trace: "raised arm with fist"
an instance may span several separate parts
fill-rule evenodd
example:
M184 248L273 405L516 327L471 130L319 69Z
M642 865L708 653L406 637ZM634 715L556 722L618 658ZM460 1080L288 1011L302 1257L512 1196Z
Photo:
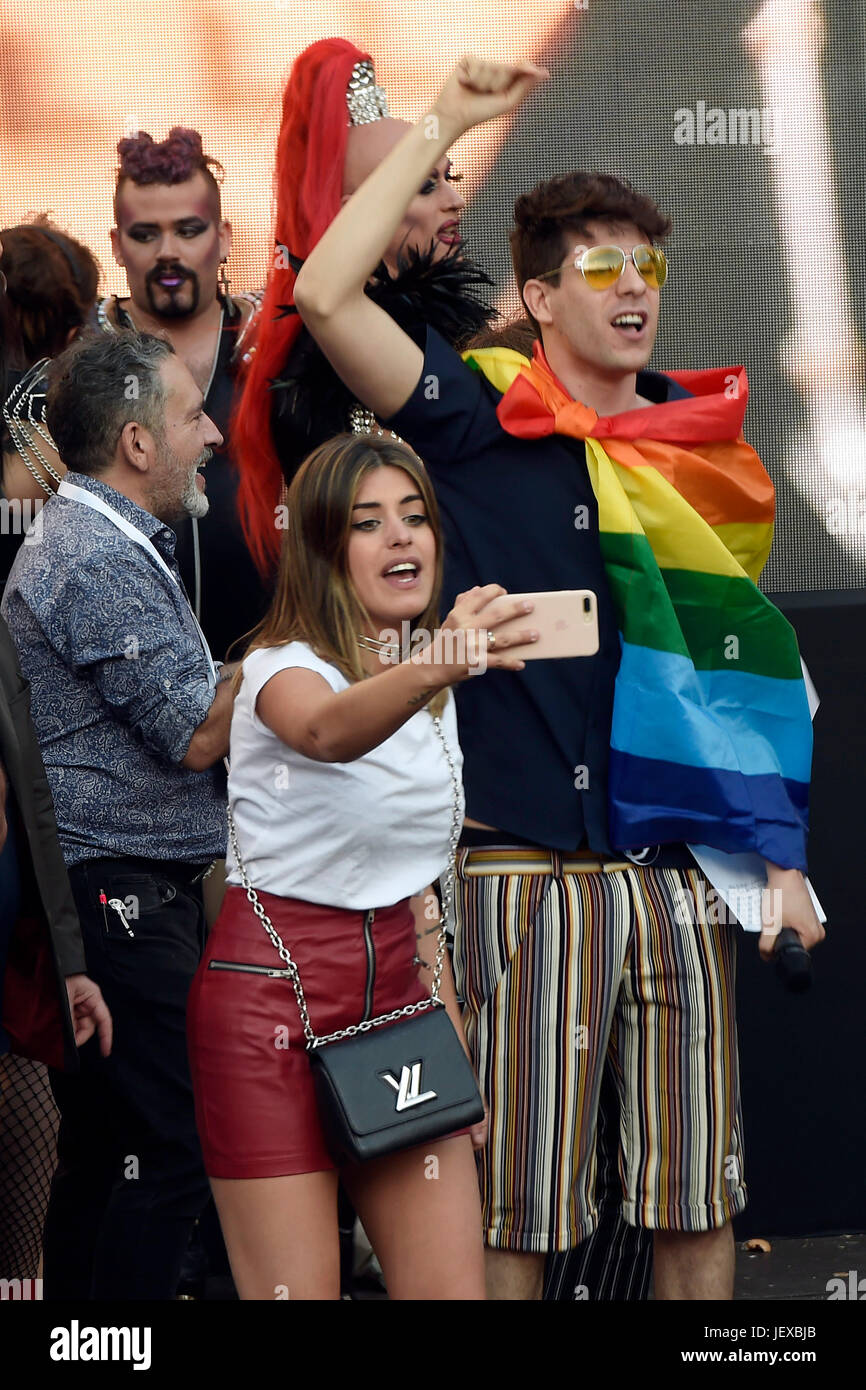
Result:
M531 63L505 64L489 63L471 56L464 56L447 79L429 114L437 116L442 125L442 135L450 142L468 129L513 111L529 93L549 76L548 71Z

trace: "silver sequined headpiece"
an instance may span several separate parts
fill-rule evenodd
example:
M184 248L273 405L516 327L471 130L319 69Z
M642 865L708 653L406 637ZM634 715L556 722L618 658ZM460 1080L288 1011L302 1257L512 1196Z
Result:
M389 115L387 98L383 89L377 85L372 63L368 60L364 60L354 65L349 83L346 98L351 125L358 126L374 122Z
M356 401L349 412L349 424L350 432L354 434L370 434L379 437L390 437L397 442L406 443L401 437L391 430L383 430L374 414Z

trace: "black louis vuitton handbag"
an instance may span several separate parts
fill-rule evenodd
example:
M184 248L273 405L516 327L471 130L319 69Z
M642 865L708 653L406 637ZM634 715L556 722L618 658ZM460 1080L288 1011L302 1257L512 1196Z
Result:
M337 1163L363 1161L430 1141L479 1122L484 1116L484 1107L471 1066L439 996L446 945L446 926L454 898L454 860L460 825L460 796L455 766L438 716L433 719L448 762L453 790L453 807L449 870L443 888L442 914L430 997L319 1038L312 1028L298 970L252 887L241 859L233 818L229 808L229 833L232 849L248 899L286 968L276 973L292 981L302 1021L322 1125L331 1153Z

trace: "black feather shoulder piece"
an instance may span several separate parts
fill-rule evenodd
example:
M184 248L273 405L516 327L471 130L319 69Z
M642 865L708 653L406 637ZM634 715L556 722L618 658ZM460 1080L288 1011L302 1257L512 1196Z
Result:
M399 262L397 274L392 276L383 261L377 267L365 292L423 348L427 326L431 326L456 349L491 323L497 314L485 297L495 282L475 263L461 256L457 248L437 260L430 251L411 251ZM271 422L274 442L286 481L290 482L303 459L322 442L349 428L349 414L357 400L343 384L305 327L303 326L282 373L271 381L272 403Z
M457 347L490 324L496 313L485 298L494 281L477 264L461 255L458 247L436 261L431 250L423 251L412 250L399 261L397 274L392 277L384 262L380 262L367 288L368 295L397 321L419 344L423 344L426 326L431 326L453 346Z

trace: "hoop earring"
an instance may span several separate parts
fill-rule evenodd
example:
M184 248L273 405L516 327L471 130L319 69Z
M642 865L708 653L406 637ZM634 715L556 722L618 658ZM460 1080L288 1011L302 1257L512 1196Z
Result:
M220 261L219 274L219 290L226 303L229 316L233 318L239 311L231 295L230 281L227 266L227 256Z

